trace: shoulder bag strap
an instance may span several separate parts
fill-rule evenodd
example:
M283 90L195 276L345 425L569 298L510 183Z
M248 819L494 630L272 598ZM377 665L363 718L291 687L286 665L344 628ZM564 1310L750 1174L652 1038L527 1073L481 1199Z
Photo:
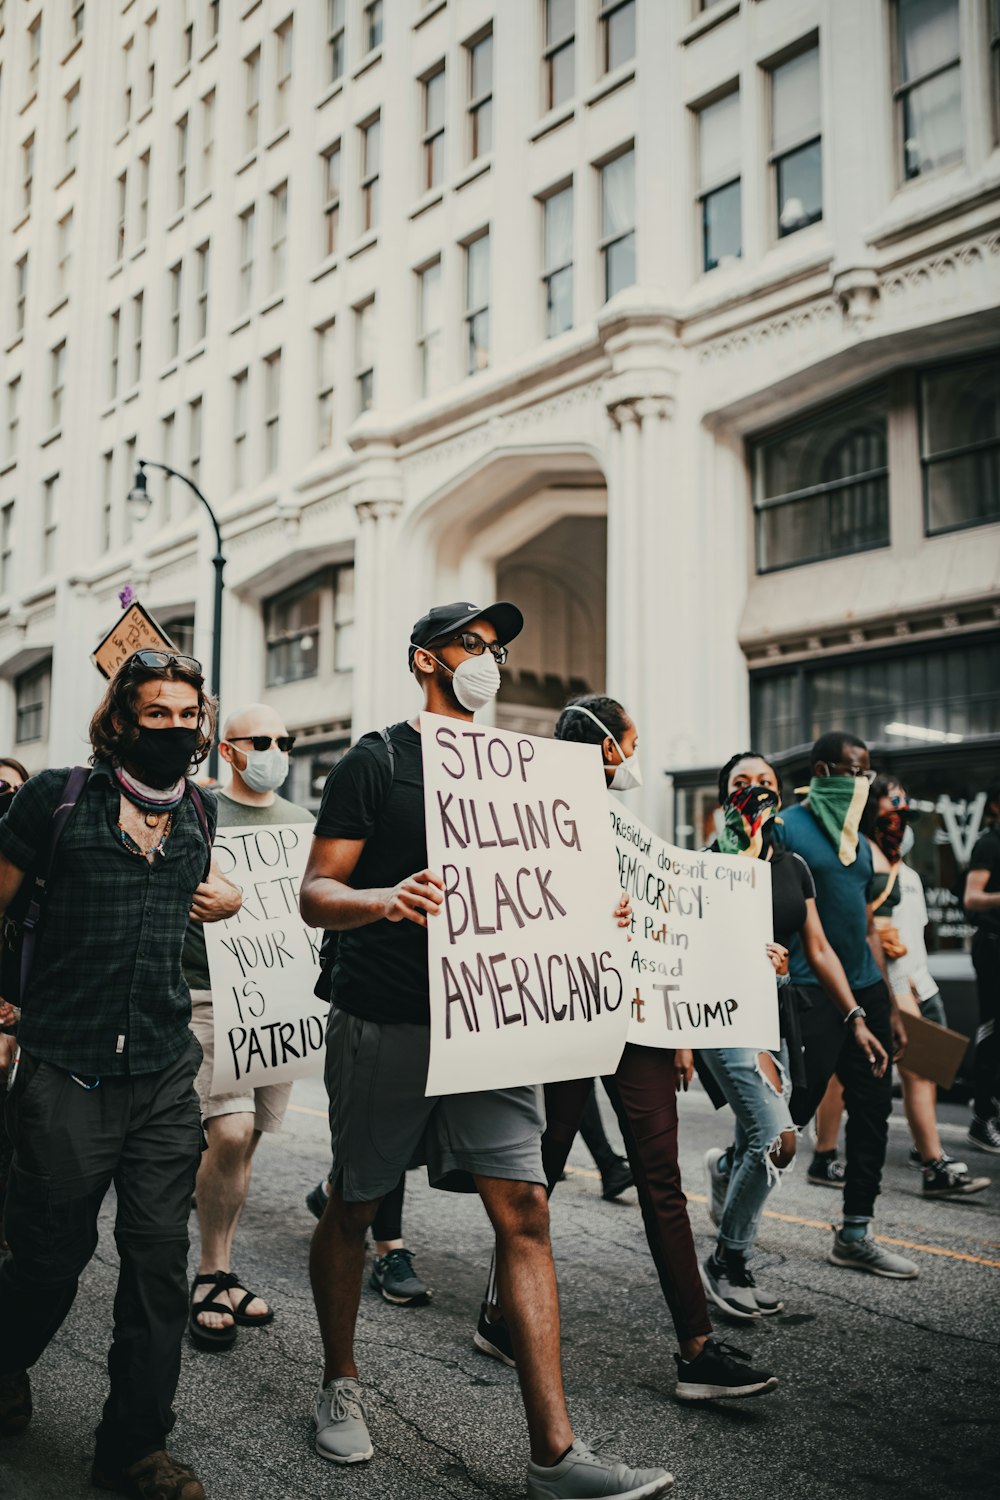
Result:
M199 823L207 848L207 854L205 870L203 880L207 880L211 869L212 857L212 839L204 803L200 790L194 782L189 780L186 784L188 793Z
M35 872L32 889L22 925L22 936L20 970L20 1000L23 1005L33 964L37 932L50 885L57 848L66 826L82 795L90 775L89 767L79 766L71 770L63 787L59 802L52 814L49 830L49 839L44 861Z

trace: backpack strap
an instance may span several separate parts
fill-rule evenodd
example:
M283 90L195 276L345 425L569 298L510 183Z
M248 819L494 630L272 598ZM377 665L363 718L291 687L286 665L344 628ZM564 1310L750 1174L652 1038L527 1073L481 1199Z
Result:
M186 784L188 793L198 820L207 848L207 857L203 881L207 880L211 869L212 857L212 837L210 831L204 802L199 788L194 782L189 780Z
M51 816L48 845L43 862L35 872L28 904L22 924L22 938L20 968L20 1001L23 1006L33 963L37 930L42 916L54 865L57 848L65 828L83 793L90 775L90 769L84 765L72 768L64 784L59 801Z

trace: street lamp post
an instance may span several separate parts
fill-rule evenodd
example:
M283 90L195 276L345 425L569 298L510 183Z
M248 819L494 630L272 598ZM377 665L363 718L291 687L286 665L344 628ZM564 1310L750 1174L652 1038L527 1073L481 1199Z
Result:
M212 653L210 685L213 695L218 699L221 686L222 605L223 599L225 558L223 552L220 526L211 505L196 484L189 477L162 463L140 459L137 463L133 484L127 498L134 520L140 522L146 518L152 505L152 499L148 493L145 469L149 467L160 470L168 476L179 479L189 487L204 507L211 519L216 541L215 555L212 560L215 573ZM215 780L218 773L218 742L214 740L208 762L209 775Z

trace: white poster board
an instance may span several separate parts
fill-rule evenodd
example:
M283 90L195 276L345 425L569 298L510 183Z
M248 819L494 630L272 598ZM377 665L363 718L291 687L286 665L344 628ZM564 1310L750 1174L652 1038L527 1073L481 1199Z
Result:
M668 845L611 796L610 822L615 838L619 884L631 897L634 924L625 986L631 1012L628 1040L635 1044L668 1048L742 1047L776 1049L780 1044L775 974L764 947L772 938L771 872L765 861L734 855L695 852Z
M299 887L311 844L312 826L308 823L225 827L216 831L213 856L221 873L241 889L244 904L234 917L204 926L213 1000L215 1053L212 1094L224 1094L323 1073L327 1005L314 996L322 932L305 926L298 910Z
M615 1071L624 1046L629 1010L624 981L628 942L612 915L620 897L599 747L537 738L423 712L421 723L429 868L443 875L446 894L443 910L428 922L431 1040L427 1095L432 1096L593 1076Z

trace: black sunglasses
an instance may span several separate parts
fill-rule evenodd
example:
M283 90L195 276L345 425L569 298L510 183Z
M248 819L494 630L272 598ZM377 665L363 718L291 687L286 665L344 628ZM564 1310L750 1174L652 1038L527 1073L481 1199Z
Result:
M0 778L0 795L9 792L13 794L20 790L22 783L13 784L6 780Z
M252 744L254 750L260 752L268 750L274 743L281 752L289 753L295 745L296 735L271 736L265 734L230 737L226 742L232 744L244 742Z
M145 668L160 670L173 666L202 675L202 664L192 656L176 654L154 649L140 649L128 658L127 664L130 669L137 663Z
M447 645L459 643L468 654L474 656L482 655L485 650L489 650L498 665L503 665L507 661L508 653L508 647L498 642L486 642L477 634L473 632L462 632L447 639L443 644Z

